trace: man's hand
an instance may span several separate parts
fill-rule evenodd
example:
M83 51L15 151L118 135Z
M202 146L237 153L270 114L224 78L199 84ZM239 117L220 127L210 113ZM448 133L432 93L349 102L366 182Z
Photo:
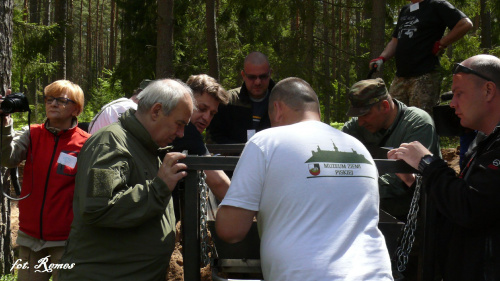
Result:
M436 41L433 47L432 52L435 56L441 56L444 52L446 48L446 46L443 46L440 41Z
M187 169L187 165L183 163L178 163L178 160L183 159L187 156L181 153L176 152L172 152L166 154L163 160L163 162L158 171L157 177L163 180L167 185L170 191L173 191L178 181L187 175L187 172L183 170Z
M4 114L2 110L0 108L0 114L2 117L3 121L3 125L6 126L10 125L12 120L10 116L10 114ZM11 89L8 89L7 88L5 97L6 96L11 94ZM2 98L0 101L0 105L3 101L3 100Z
M369 69L375 68L378 70L376 71L380 71L382 65L385 61L386 60L383 56L379 56L379 57L374 59L370 61L369 65Z
M387 155L388 159L401 159L414 168L417 169L420 161L422 157L428 154L433 154L418 141L415 141L410 143L402 143L400 147L395 149L390 150Z

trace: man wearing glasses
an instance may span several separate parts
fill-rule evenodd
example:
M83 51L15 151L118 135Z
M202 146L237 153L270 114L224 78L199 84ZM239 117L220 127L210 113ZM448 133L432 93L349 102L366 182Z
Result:
M212 142L223 144L240 143L246 143L249 138L258 131L271 127L268 114L268 104L269 94L274 86L274 82L270 77L272 71L270 67L268 59L263 53L257 52L252 52L244 59L244 68L241 72L244 83L240 88L236 88L229 91L231 96L230 103L226 106L220 105L219 112L213 119L208 129L210 140Z
M437 257L443 280L500 280L500 120L500 59L490 55L476 55L454 66L452 88L453 98L450 104L459 118L462 126L478 131L474 146L469 150L464 159L466 164L458 176L444 161L436 157L418 142L406 143L388 153L389 159L402 159L420 171L426 191L435 204L439 213L437 227ZM404 174L405 180L414 180L414 175Z
M392 35L392 39L378 58L373 59L370 63L370 69L376 64L379 71L383 63L394 56L396 61L396 76L391 85L389 95L409 106L415 106L425 110L432 115L432 107L438 102L442 77L439 70L439 56L444 52L445 48L463 37L472 27L472 23L463 12L457 9L447 1L439 0L411 0L411 3L403 7L400 12L397 23ZM446 27L451 30L443 37Z

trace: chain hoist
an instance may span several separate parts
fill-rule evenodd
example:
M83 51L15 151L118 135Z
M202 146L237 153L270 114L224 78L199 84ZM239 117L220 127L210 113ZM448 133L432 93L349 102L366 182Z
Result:
M397 262L397 268L399 272L405 271L406 267L413 244L415 240L415 233L417 226L417 216L419 211L419 207L420 191L422 183L422 179L421 175L416 175L416 184L408 215L407 216L407 222L405 225L402 238L400 244L396 250Z
M199 178L198 186L198 190L200 197L200 204L199 208L200 212L200 239L201 259L204 266L208 265L210 262L210 258L209 253L211 252L211 248L209 244L207 223L208 219L207 217L208 207L208 187L206 183L206 174L202 171L198 171L198 180Z

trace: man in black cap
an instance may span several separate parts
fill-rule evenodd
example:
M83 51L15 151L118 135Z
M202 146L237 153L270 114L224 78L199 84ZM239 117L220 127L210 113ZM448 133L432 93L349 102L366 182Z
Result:
M345 123L342 131L354 136L369 148L392 148L399 147L401 143L407 143L418 140L435 155L441 156L438 137L432 118L424 110L414 107L408 107L400 101L391 98L384 82L381 78L358 81L352 86L349 93L350 107L346 115L351 117L351 120ZM382 209L402 221L406 221L414 189L410 188L394 174L383 174L379 178L380 205ZM380 155L372 155L376 158L388 158L385 152Z

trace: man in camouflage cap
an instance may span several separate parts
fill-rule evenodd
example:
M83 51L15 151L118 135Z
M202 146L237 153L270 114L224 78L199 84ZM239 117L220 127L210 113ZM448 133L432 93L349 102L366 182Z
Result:
M388 92L384 82L380 77L376 79L363 80L356 83L351 87L349 94L349 99L351 106L348 112L347 111L347 116L353 117L357 117L362 116L369 112L371 107L375 104L383 100L386 100L388 96Z
M346 115L353 118L344 124L342 131L353 136L362 142L372 153L373 158L387 158L387 150L380 149L380 147L398 148L401 143L409 143L413 141L419 141L435 155L441 156L438 137L433 120L427 112L417 107L407 107L404 103L392 98L388 92L384 82L381 78L358 81L352 86L349 92L350 107ZM405 183L394 174L381 174L379 180L380 208L401 221L406 222L414 189L414 185ZM404 276L408 278L416 278L418 266L418 257L410 257ZM418 253L418 246L414 246L412 253ZM419 241L420 235L416 235ZM380 152L376 154L371 151Z
M441 155L438 137L432 118L425 111L415 107L408 107L403 103L391 98L384 82L381 78L358 81L352 86L349 92L350 107L347 114L352 119L344 124L342 131L354 136L370 149L374 147L399 147L401 143L408 143L414 141L419 141L436 155ZM384 174L379 177L379 189L382 209L402 221L406 221L406 217L410 206L413 191L394 174ZM386 158L386 151L382 154L372 156L375 158Z

